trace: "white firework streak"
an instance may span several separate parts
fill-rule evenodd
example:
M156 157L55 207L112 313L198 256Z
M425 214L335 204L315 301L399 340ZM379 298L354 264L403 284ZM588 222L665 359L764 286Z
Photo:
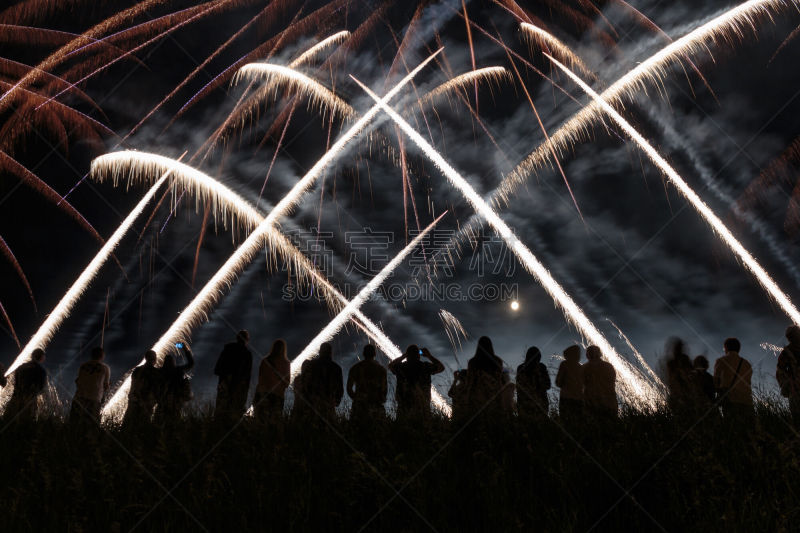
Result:
M273 226L278 223L280 218L289 213L321 174L338 156L350 141L358 135L380 111L380 105L375 105L348 129L337 141L314 165L298 183L290 190L212 277L153 347L156 353L164 353L171 348L174 342L189 338L192 330L199 324L208 320L209 314L222 295L225 288L230 286L241 271L249 264L261 247ZM102 413L105 420L109 416L120 418L123 413L117 406L121 399L127 396L130 385L129 377L105 406ZM380 101L384 104L393 98L414 76L440 53L440 48L430 56L392 88Z
M439 315L445 328L445 332L449 339L455 355L457 353L456 344L457 342L459 349L461 348L461 336L465 339L468 337L468 333L458 319L450 312L444 309L440 309Z
M757 261L734 236L724 224L685 181L630 123L626 121L612 106L565 66L551 56L545 54L557 66L562 70L605 111L645 153L667 178L689 202L727 246L754 276L759 283L794 323L800 323L800 314L789 298L777 285Z
M234 85L244 77L261 78L268 82L259 94L263 96L278 89L281 84L300 91L303 95L308 97L312 108L318 108L324 112L327 108L332 113L345 118L351 118L355 113L352 107L319 82L287 66L269 63L252 63L243 66L236 74L233 80Z
M552 53L557 53L569 62L572 66L576 66L585 74L593 78L597 77L585 64L578 55L573 52L570 48L557 38L548 32L531 23L523 22L520 24L524 34L531 44L537 44L541 48L545 48Z
M490 225L506 243L521 263L534 277L562 310L568 321L576 326L581 333L599 347L621 376L623 389L638 402L651 406L656 403L658 396L649 384L640 378L628 362L622 358L572 299L554 279L549 272L520 240L509 227L460 174L417 132L398 114L366 86L353 78L378 104L448 179L462 194L472 206Z
M648 374L652 378L653 382L663 390L665 386L661 380L646 361L630 340L616 324L611 319L605 318L609 322L626 344L640 365Z
M309 62L325 49L331 46L342 42L351 35L349 31L343 30L324 39L310 48L290 63L289 67L296 67Z
M148 183L148 177L164 172L170 172L173 180L198 198L203 198L203 203L212 205L216 215L236 217L250 228L257 227L264 219L249 202L213 178L190 166L160 155L135 151L121 151L99 157L93 161L90 176L99 181L110 175L116 185L127 173L129 185L133 183ZM285 258L296 266L296 271L314 279L329 305L342 309L350 303L280 231L274 229L267 234L267 239ZM376 325L360 311L356 309L354 323L392 360L402 355L400 348ZM434 402L445 411L445 400L435 391ZM126 398L122 398L117 410L124 411ZM163 359L164 353L158 353L159 359Z
M111 255L136 219L141 213L167 178L171 171L167 170L150 189L124 220L64 295L8 369L6 375L10 375L17 367L28 360L33 350L37 348L45 349L48 344L63 322L69 315L75 305L94 279L103 265Z

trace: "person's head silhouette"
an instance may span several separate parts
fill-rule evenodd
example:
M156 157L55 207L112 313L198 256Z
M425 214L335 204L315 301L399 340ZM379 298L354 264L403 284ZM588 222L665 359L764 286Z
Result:
M532 346L527 350L525 358L525 363L526 365L539 363L541 360L541 353L538 347Z
M269 359L282 359L287 357L287 346L285 340L281 339L278 339L274 341L269 354Z
M31 356L31 360L41 364L45 361L45 353L43 349L39 348L32 350Z
M576 345L572 345L563 351L563 355L566 361L573 362L579 362L581 354L581 350L580 346Z
M704 356L701 355L696 357L693 361L693 368L700 370L707 370L709 367L709 363L708 359Z
M238 332L236 336L236 340L239 344L246 345L248 344L250 338L249 333L247 330L242 330Z
M90 357L91 357L91 360L96 361L102 361L104 358L104 349L101 347L96 347L92 349Z
M332 346L329 342L325 342L320 345L319 352L319 359L332 360Z
M364 346L362 354L365 360L374 360L376 356L376 350L375 346L371 344L368 344Z
M490 338L486 336L483 336L479 338L476 350L476 357L487 357L491 358L495 355L494 352L492 342Z
M145 364L148 366L154 366L156 363L157 359L157 355L155 351L153 350L149 350L144 354Z
M602 353L600 348L593 345L586 348L586 354L587 360L593 361L602 359Z
M413 344L408 346L405 353L408 360L416 361L420 359L421 351L417 345Z
M175 369L177 365L176 360L174 355L170 354L169 354L167 355L166 355L163 362L162 367L166 369L171 370Z
M723 346L726 353L733 352L739 353L741 346L739 339L734 338L727 338L724 342Z

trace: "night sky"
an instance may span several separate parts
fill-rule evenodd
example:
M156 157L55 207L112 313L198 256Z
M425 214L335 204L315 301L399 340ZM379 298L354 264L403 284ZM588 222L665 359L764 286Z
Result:
M563 154L560 161L581 213L575 207L560 172L548 166L530 176L501 215L622 353L630 352L610 322L616 323L653 367L658 369L668 336L686 339L691 355L706 354L714 363L727 336L739 337L758 383L775 394L775 356L758 345L780 343L788 320L697 214L640 151L608 122L594 125L588 139ZM799 43L791 41L771 60L774 53L800 21L797 10L783 9L774 21L759 20L752 31L691 56L709 87L689 68L671 68L662 85L649 84L622 111L726 223L793 300L800 296L800 265L790 200L798 173L790 164L785 181L769 185L756 180L800 134L800 75L796 69ZM416 250L363 311L403 348L412 342L427 347L449 367L436 384L445 393L454 370L465 365L481 335L491 336L498 354L515 369L531 344L540 348L553 372L559 361L551 357L582 338L489 228L445 262L448 239L473 215L468 204L405 138L419 226L448 211L423 253ZM53 130L33 120L13 155L63 195L88 171L91 158L124 147L176 157L187 151L186 162L233 109L247 84L224 83L170 123L180 108L210 80L295 18L299 2L265 28L245 32L120 145L120 139L221 44L264 8L257 3L189 24L137 53L81 85L106 115L68 97L61 100L104 122L120 136L95 141L72 131L66 150ZM78 365L102 339L114 380L134 365L246 235L222 220L209 220L193 290L192 271L204 208L186 194L173 213L171 196L144 229L144 218L116 253L127 275L109 262L48 348L47 368L65 396L71 393ZM397 132L381 116L370 145L363 135L281 226L349 298L412 237L417 225L410 196L405 216L402 173L395 163ZM72 220L8 172L0 172L0 234L14 251L34 290L38 314L8 262L0 262L4 282L0 296L23 345L101 246ZM442 100L422 116L410 88L393 104L484 197L543 140L543 133L517 79L479 86L477 108L483 128L459 99ZM282 336L294 357L332 316L317 298L288 299L285 294L296 289L309 296L282 262L267 261L262 252L231 289L207 323L196 330L191 341L197 360L193 384L198 401L213 395L212 368L221 348L241 328L249 329L257 361ZM380 2L354 2L281 44L270 61L286 64L318 40L344 28L353 31L374 12L378 22L359 33L331 66L319 61L305 70L363 113L371 103L349 77L350 73L382 94L398 46L416 10L416 3L399 2L382 10ZM543 2L523 2L597 74L594 89L606 87L666 44L615 2L599 2L603 13L574 17ZM245 128L198 167L256 203L284 125L272 125L292 101L280 91ZM471 19L554 79L577 103L519 61L514 61L550 134L589 101L578 88L552 68L540 50L528 48L511 13L490 2L467 2ZM331 123L301 99L289 123L258 207L266 214L343 131L341 119ZM421 10L417 32L404 49L404 61L411 69L442 43L448 67L457 75L473 68L460 1L433 2ZM84 180L68 199L105 238L110 235L145 190ZM727 2L630 2L675 39L734 5ZM473 28L476 67L512 66L502 48ZM77 10L61 17L54 13L45 27L80 32L109 13ZM334 338L335 357L347 370L366 339L351 327ZM448 79L443 63L429 65L417 78L415 90L421 95ZM438 313L452 312L470 336L454 351ZM49 49L16 45L7 46L8 56L34 63ZM11 336L0 335L1 360L7 367L18 352ZM186 7L193 2L169 2L129 25ZM450 297L420 298L412 295L431 284L447 287ZM509 299L492 298L492 286L515 295L521 309L512 312ZM483 297L460 299L477 285ZM465 93L475 107L474 89Z

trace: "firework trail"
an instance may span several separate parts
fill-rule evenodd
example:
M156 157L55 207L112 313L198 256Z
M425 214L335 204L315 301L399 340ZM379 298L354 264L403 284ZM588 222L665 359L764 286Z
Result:
M0 237L0 251L11 264L15 271L25 287L28 293L35 311L37 310L36 304L32 289L26 276L22 268L11 249L1 235Z
M349 142L364 130L369 123L380 111L380 105L375 105L348 129L326 153L314 165L306 174L281 200L270 213L254 230L200 291L153 347L157 354L166 354L175 341L189 338L192 330L199 324L207 320L212 309L223 293L224 288L229 286L234 282L234 278L247 266L262 246L264 240L281 218L289 212L322 173L340 154ZM126 397L131 382L127 378L103 409L104 417L120 418L125 410L120 408L121 401ZM440 49L425 60L391 89L379 102L388 102L421 70L440 53Z
M597 79L595 75L575 53L567 46L553 35L533 24L523 22L520 27L532 47L536 45L545 51L558 56L570 64L571 67L577 67L586 75L593 79Z
M462 348L461 340L469 338L467 332L459 320L451 313L444 309L440 309L439 316L442 322L453 350L454 356L459 367L462 366L456 353ZM456 344L458 344L458 348L456 348Z
M322 343L326 342L333 338L340 330L372 295L405 258L439 222L447 214L446 210L429 225L396 255L379 273L375 275L343 309L325 326L291 363L292 377L296 377L299 372L303 363L309 358L317 354Z
M645 153L712 228L729 248L755 277L761 285L794 323L800 323L800 314L786 294L782 291L755 259L739 242L732 234L724 224L677 173L643 137L606 101L566 67L551 56L547 55L553 63L561 69L593 99L625 132Z
M246 95L246 90L231 113L206 142L201 147L199 151L206 149L205 158L211 152L223 134L235 124L242 123L252 113L252 109L259 104L263 98L275 89L268 84L257 93L253 95L242 105ZM350 36L350 31L341 31L321 41L307 50L289 64L289 69L295 69L311 61L328 48L342 42Z
M20 342L15 331L12 323L10 318L1 302L0 304L0 314L7 325L9 329L10 334L18 348L21 346Z
M656 401L657 396L651 386L636 375L631 367L615 350L583 312L527 247L522 243L508 226L460 174L398 114L394 110L384 103L367 87L353 78L378 104L448 179L462 194L472 206L490 225L506 243L521 263L534 277L562 310L568 321L576 326L581 333L599 347L621 376L623 388L638 401L648 405Z
M663 391L665 387L662 381L645 360L641 354L632 343L630 340L614 322L611 319L605 318L617 332L618 336L623 340L641 367L650 377L657 386Z
M661 126L666 139L672 144L687 154L694 168L705 186L715 197L726 205L730 205L733 216L747 224L752 232L762 240L772 254L783 266L792 277L796 285L800 288L800 271L794 260L787 254L785 249L778 241L773 233L765 223L747 210L746 204L736 202L723 183L717 180L715 175L702 159L695 146L686 136L677 131L673 125L660 114L652 112L649 108L645 108L649 119ZM755 180L757 184L763 186L760 180ZM749 186L743 194L748 194Z
M48 344L62 323L68 316L76 303L92 282L103 265L128 231L135 220L141 213L160 187L168 179L169 171L167 171L145 195L120 225L109 240L105 243L100 251L92 260L69 289L23 349L6 372L6 376L10 375L17 367L28 360L32 351L37 348L45 349Z
M351 118L355 113L352 107L337 96L330 90L317 81L287 66L267 63L254 63L243 66L236 74L233 80L235 86L243 77L261 78L267 81L268 85L264 94L271 90L275 90L283 84L290 90L294 89L310 99L312 107L323 111L330 110L332 114L338 115L344 118Z
M496 66L492 66L470 71L453 78L433 89L420 98L418 102L420 106L431 104L437 99L461 88L466 85L483 81L490 84L499 84L504 81L512 81L510 74L504 67Z

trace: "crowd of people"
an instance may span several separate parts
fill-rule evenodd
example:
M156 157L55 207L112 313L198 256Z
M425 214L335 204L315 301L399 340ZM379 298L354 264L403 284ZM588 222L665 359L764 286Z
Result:
M284 417L286 390L292 385L295 398L291 416L333 420L346 392L352 401L351 420L372 420L386 416L389 371L396 377L395 398L397 418L425 417L431 413L431 378L446 368L427 348L410 345L401 357L391 360L386 368L378 362L376 346L365 345L362 359L350 368L345 382L342 367L334 361L331 343L322 343L318 355L305 361L293 382L285 340L274 341L269 353L260 361L251 412L256 419L266 422ZM479 338L476 351L465 369L456 371L449 391L454 418L517 414L521 417L542 418L550 415L549 391L553 384L539 348L528 348L524 362L516 368L516 384L501 358L496 355L489 336ZM685 352L685 344L677 338L670 341L666 364L666 384L669 408L675 413L720 411L724 417L747 417L753 414L752 366L740 353L741 343L734 337L723 342L723 355L716 360L712 375L707 357L690 358ZM151 350L145 353L144 362L132 371L123 425L159 422L179 417L192 397L190 374L195 362L187 343L175 344L184 361L181 365L173 354L166 354L160 367L157 354ZM561 419L577 419L583 416L616 417L619 409L616 391L616 372L596 345L585 348L586 362L581 363L582 347L575 345L566 348L554 381L559 390L558 412ZM247 414L253 361L248 331L239 331L234 342L225 345L213 370L218 379L214 417L235 420ZM103 348L97 347L79 369L69 417L71 422L99 422L102 405L110 390L110 371ZM28 360L13 371L13 390L5 408L5 417L35 419L38 399L47 385L44 350L35 349ZM776 372L781 394L788 399L793 420L800 425L800 327L793 325L786 329L787 344L779 355ZM7 387L5 373L0 371L0 386Z

